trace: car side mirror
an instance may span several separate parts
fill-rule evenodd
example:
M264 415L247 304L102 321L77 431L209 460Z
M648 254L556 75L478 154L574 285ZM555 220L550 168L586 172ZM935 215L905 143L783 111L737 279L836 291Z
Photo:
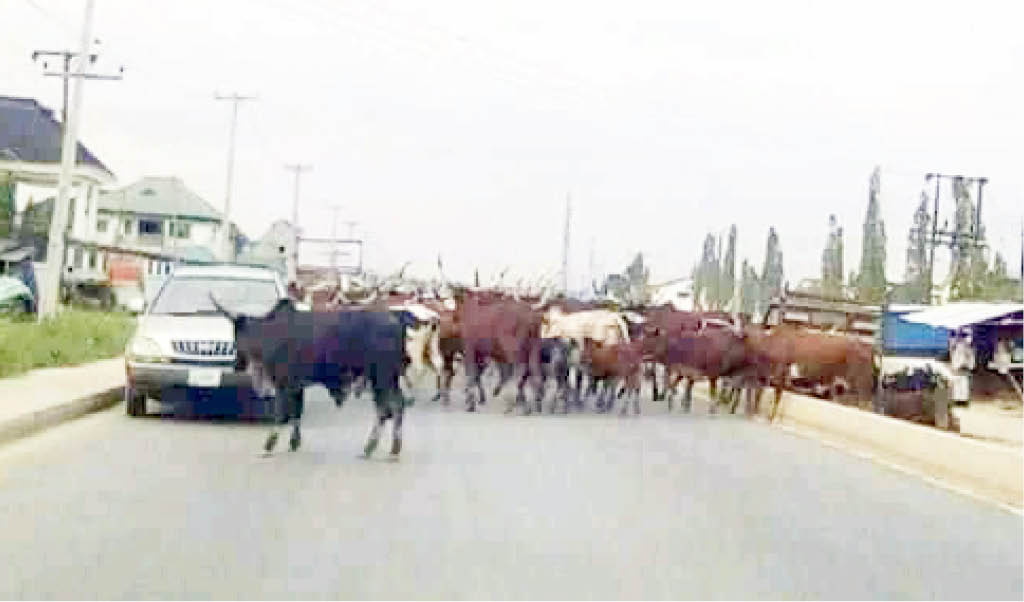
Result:
M126 304L128 311L133 314L140 314L145 310L146 304L145 300L141 297L131 297Z

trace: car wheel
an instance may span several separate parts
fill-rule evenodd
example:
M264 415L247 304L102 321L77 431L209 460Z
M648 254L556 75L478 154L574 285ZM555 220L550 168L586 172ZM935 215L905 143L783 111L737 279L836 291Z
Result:
M127 415L135 417L147 415L147 399L145 395L137 391L130 383L126 383L124 395Z

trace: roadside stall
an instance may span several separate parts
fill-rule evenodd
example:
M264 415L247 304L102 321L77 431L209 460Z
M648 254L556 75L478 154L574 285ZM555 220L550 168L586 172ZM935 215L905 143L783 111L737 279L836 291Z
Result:
M903 316L904 321L949 330L950 368L954 376L952 388L953 400L967 403L974 392L971 381L983 372L1000 375L1012 388L1018 397L1022 397L1021 376L1024 369L1024 303L954 303L930 308Z

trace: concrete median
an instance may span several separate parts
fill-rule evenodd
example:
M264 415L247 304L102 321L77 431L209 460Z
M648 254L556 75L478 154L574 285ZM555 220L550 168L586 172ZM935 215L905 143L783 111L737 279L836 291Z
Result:
M20 376L0 380L0 445L117 404L122 399L124 382L124 360L120 357L77 366L36 370Z
M868 455L893 466L915 472L949 486L1020 509L1024 506L1024 455L1019 447L974 440L955 434L827 401L786 393L783 397L779 410L779 422L798 431L809 431L816 436Z

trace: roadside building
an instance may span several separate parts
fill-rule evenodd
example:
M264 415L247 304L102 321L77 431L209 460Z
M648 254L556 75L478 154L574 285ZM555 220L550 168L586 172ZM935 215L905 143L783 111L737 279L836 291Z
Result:
M42 272L45 268L48 234L53 208L52 198L56 197L61 166L62 125L53 111L31 98L0 96L0 186L4 200L13 200L13 215L8 206L1 212L4 223L0 228L22 245L32 247L37 271ZM98 200L102 188L115 183L114 173L88 148L79 141L71 182L67 235L72 238L88 238L98 211ZM68 248L68 259L73 259L74 249Z

